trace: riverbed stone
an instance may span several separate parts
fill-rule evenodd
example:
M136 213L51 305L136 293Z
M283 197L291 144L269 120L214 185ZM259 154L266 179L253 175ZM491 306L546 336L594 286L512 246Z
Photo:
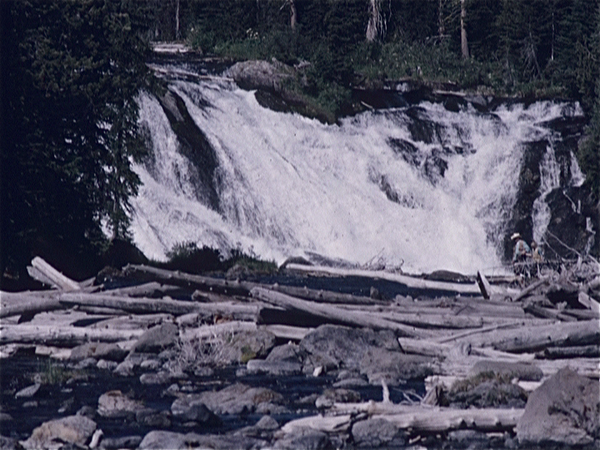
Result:
M116 344L112 343L86 343L75 347L71 351L70 360L78 361L90 358L94 358L97 360L101 359L118 362L122 361L127 355L128 351L121 348Z
M46 422L34 429L30 437L26 440L21 442L22 446L27 450L40 449L52 449L62 447L63 443L69 443L82 446L86 444L96 429L97 425L94 421L86 417L79 415L74 415Z
M600 385L597 380L592 380L578 374L569 368L565 368L560 370L529 395L524 414L517 423L516 431L518 440L521 445L558 445L581 446L598 443L600 438Z
M280 345L275 347L271 350L265 360L271 362L281 361L297 363L301 363L304 359L306 355L306 352L302 350L298 344L288 343L289 344Z
M282 395L270 389L259 387L253 387L240 383L236 383L225 388L219 391L214 392L210 391L199 393L197 399L201 402L205 404L208 409L219 415L226 414L240 414L246 412L250 413L256 410L261 403L282 403L284 399Z
M331 443L328 435L324 432L307 428L297 428L291 433L276 441L273 447L274 449L283 450L291 449L300 450L324 450L331 447Z
M15 394L15 398L30 398L34 396L39 390L41 386L40 382L34 384L26 387L22 389Z
M173 323L167 322L149 329L138 338L133 350L138 353L148 352L149 353L158 353L174 345L177 341L179 334L178 326Z
M351 433L354 441L357 447L366 448L376 448L380 447L393 448L397 447L401 448L406 444L407 436L405 432L401 430L393 423L381 418L374 418L357 422L353 425Z
M246 363L251 360L257 358L265 358L273 348L276 342L275 335L265 330L258 330L254 331L242 332L236 334L228 345L222 349L221 355L223 362L234 363Z
M127 417L134 416L136 412L145 408L142 402L132 399L118 390L112 390L101 395L98 400L98 414L103 417L114 418Z
M543 373L540 368L532 364L513 362L508 362L489 360L482 360L477 362L476 362L470 371L469 375L477 375L486 372L492 372L500 375L527 381L540 381L543 377Z
M302 371L302 366L300 362L284 361L271 361L254 359L247 362L247 369L249 373L263 373L275 376L286 376L300 374Z
M300 348L308 353L307 363L313 368L321 366L327 369L342 368L359 369L364 355L370 350L379 348L399 351L400 349L397 339L392 331L376 331L369 329L359 329L329 324L320 326L306 335L300 343Z
M199 398L197 394L188 394L176 399L171 406L171 411L174 418L182 422L186 422L191 421L203 424L214 426L218 425L223 421L211 411L206 406Z
M265 442L246 436L240 434L214 435L202 435L195 433L190 433L184 434L175 432L159 430L154 430L145 435L138 447L141 450L147 450L151 449L162 450L167 449L180 450L186 450L190 448L207 448L219 450L228 450L232 449L241 450L248 450L254 448L264 448Z
M140 444L142 440L142 436L132 435L130 436L119 437L117 438L103 437L100 444L100 448L113 450L126 448L131 449L137 448Z
M429 357L418 355L405 354L399 351L393 351L383 348L373 348L366 352L360 362L360 370L362 374L366 375L370 384L380 384L383 379L389 385L397 385L404 384L405 380L418 379L423 379L433 373L432 364L434 360Z

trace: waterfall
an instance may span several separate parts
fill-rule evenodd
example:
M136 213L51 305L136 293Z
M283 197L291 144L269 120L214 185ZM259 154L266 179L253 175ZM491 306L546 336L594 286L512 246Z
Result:
M453 113L440 104L424 102L416 106L370 111L343 119L339 125L328 125L296 114L275 112L260 106L252 92L239 89L231 81L212 79L191 81L182 79L169 82L169 89L183 100L194 122L205 135L219 160L215 175L220 205L213 207L205 199L191 163L178 150L179 143L158 100L148 93L140 94L140 122L148 132L153 149L149 160L134 167L143 182L138 196L133 199L131 216L134 241L147 256L161 261L175 244L189 241L225 250L236 248L281 263L289 256L323 257L360 265L377 258L389 267L400 267L407 272L419 273L442 269L468 273L502 267L502 243L518 190L524 143L551 138L552 131L543 124L565 114L582 114L570 104L547 102L501 106L491 113L478 112L470 106ZM545 213L542 200L536 205L537 229L544 230ZM542 192L554 187L554 175L542 170ZM552 166L552 151L549 147L543 166Z

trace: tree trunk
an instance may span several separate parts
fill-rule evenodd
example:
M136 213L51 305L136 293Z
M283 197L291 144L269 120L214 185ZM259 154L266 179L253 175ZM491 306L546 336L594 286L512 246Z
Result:
M292 30L296 30L297 20L297 12L295 2L295 0L288 0L288 1L290 8L290 14L291 12L290 19L290 26Z
M400 324L384 319L372 317L358 312L348 311L329 305L315 304L277 292L257 287L252 290L252 296L269 303L288 309L293 309L303 311L341 323L354 326L368 327L376 329L388 329L393 330L407 337L426 337L432 335L429 333L410 326Z
M65 327L34 325L24 325L0 325L0 344L16 343L29 344L37 344L52 345L66 347L74 347L89 341L102 342L115 342L136 339L146 331L142 329L130 330L102 329L77 327Z
M469 50L467 37L466 24L465 22L466 18L466 9L465 0L461 0L461 12L460 16L461 36L461 51L463 59L469 59Z
M382 7L383 0L370 0L369 15L369 19L367 27L366 36L367 41L372 42L378 39L382 39L384 37L386 29L386 21L381 11Z

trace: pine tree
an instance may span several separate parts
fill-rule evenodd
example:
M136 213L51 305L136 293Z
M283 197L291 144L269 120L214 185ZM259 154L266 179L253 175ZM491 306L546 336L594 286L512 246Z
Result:
M145 64L147 45L139 38L142 34L139 18L126 9L127 3L100 0L56 1L31 0L18 2L2 2L2 110L3 115L2 170L2 228L1 237L2 273L8 267L22 269L34 255L59 248L70 255L86 255L92 261L106 240L102 230L103 224L116 237L126 238L128 226L127 210L129 197L136 193L140 181L131 168L131 159L140 157L145 150L137 131L137 109L136 96L145 83L147 72Z

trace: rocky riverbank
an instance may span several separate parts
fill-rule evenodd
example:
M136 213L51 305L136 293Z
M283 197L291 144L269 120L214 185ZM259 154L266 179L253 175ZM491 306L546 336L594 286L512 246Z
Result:
M369 296L310 289L311 277L322 268L289 265L286 270L296 278L297 285L262 284L255 281L207 277L132 265L98 285L72 282L37 261L34 266L47 274L60 289L2 295L0 334L2 374L0 425L3 448L253 448L325 449L330 448L545 448L549 445L571 448L598 448L599 420L598 278L597 266L585 263L569 274L550 274L522 288L505 284L443 282L375 272L379 279L361 275ZM383 277L405 293L390 298L380 281ZM118 280L130 286L107 289Z

